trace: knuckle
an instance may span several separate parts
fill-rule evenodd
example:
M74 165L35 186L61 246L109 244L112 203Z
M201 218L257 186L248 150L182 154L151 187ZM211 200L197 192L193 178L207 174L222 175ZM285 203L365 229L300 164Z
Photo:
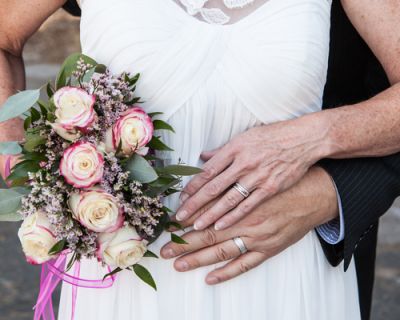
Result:
M279 187L277 183L271 182L269 183L268 183L262 187L261 188L265 193L269 195L273 195L277 193L279 189Z
M207 184L206 189L207 194L214 197L219 195L221 192L221 186L219 182L217 181L212 181Z
M241 273L245 273L249 271L250 269L251 271L251 266L246 262L243 261L239 262L239 269Z
M207 163L203 168L203 172L201 173L201 177L205 179L211 179L217 175L217 171L215 167L211 165L207 165Z
M184 193L186 193L191 196L192 195L196 192L197 189L194 182L192 183L188 183L183 190Z
M216 242L216 237L215 232L210 228L206 228L202 233L202 241L206 246L210 246L215 244Z
M216 256L219 261L225 261L230 259L230 255L228 253L223 247L219 246L216 250Z
M227 205L229 208L233 208L237 206L239 202L239 200L231 193L227 193L225 197L225 201Z

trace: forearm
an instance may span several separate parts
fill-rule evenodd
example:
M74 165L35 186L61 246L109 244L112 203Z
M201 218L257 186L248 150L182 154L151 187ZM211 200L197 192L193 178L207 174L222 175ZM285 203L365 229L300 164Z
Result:
M400 84L397 84L378 95L366 101L354 105L322 111L318 114L310 115L315 119L312 121L320 121L326 125L320 134L326 138L322 140L325 154L324 158L347 158L375 156L383 156L395 153L400 151Z
M23 61L22 57L13 55L4 50L0 49L0 106L4 103L9 96L15 93L19 90L23 90L25 86L25 75ZM23 136L22 123L22 119L13 119L4 123L0 123L0 141L20 140Z

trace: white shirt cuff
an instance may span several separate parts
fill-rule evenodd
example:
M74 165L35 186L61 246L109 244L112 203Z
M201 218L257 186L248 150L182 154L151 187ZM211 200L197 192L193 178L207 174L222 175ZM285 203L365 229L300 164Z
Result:
M342 205L341 199L335 183L333 181L335 188L337 196L339 212L339 217L329 222L317 227L316 229L318 233L326 243L333 245L337 244L344 239L344 221Z

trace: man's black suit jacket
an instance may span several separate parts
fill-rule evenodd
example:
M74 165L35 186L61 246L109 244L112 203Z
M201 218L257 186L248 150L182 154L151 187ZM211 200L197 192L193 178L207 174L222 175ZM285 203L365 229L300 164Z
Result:
M332 175L340 194L343 208L345 224L345 239L340 244L333 246L321 240L321 243L327 258L332 265L336 266L344 260L344 268L347 269L354 253L356 263L362 316L363 320L369 319L373 284L378 219L389 209L396 197L400 195L400 153L388 157L339 160L325 159L319 163ZM343 9L339 0L334 0L332 7L331 41L328 76L324 94L323 108L334 108L363 101L367 99L389 87L388 80L380 64L349 21ZM80 10L74 0L69 0L65 6L66 10L75 15L80 15Z

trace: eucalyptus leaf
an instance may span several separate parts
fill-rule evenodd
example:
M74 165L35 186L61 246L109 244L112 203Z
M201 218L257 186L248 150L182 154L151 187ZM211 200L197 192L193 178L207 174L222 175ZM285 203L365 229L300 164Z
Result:
M161 174L169 174L181 176L189 176L201 173L202 169L195 167L183 165L171 165L161 168L157 168L157 171Z
M30 190L26 188L22 188L18 187L19 188L1 189L0 190L0 215L11 214L16 213L14 212L18 211L21 206L21 200L24 196L30 192Z
M157 290L157 287L155 282L152 276L148 270L146 268L139 264L136 264L132 266L132 268L136 275L143 281L154 289Z
M40 94L40 89L35 90L28 90L22 91L14 95L9 97L6 101L0 108L0 122L3 122L21 115L30 109L39 100Z
M7 142L0 142L0 155L16 155L22 152L22 149L20 145L17 141L11 141Z
M18 163L12 168L11 173L7 178L8 181L13 181L17 179L23 179L28 178L28 173L30 172L34 173L38 171L40 168L39 162L35 161L29 160L25 160L23 161Z
M23 219L23 218L19 213L15 212L14 213L4 214L0 214L0 222L15 222L22 221Z
M135 154L130 158L128 159L125 165L125 169L130 172L130 179L138 181L142 183L148 183L155 180L159 177L156 172L149 162L140 155Z
M0 189L7 189L9 188L7 184L3 178L1 174L0 175Z

